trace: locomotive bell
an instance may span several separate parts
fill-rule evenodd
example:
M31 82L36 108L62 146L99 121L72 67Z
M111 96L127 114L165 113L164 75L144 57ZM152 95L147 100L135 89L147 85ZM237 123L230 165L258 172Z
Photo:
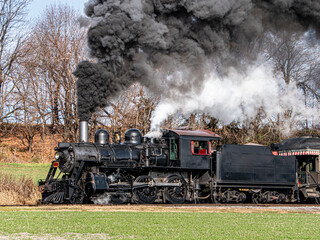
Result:
M141 140L142 136L141 132L137 129L130 129L126 131L125 136L125 143L128 144L141 144Z
M105 144L109 143L109 133L108 131L103 129L100 129L96 131L95 136L95 143L98 144L104 145Z

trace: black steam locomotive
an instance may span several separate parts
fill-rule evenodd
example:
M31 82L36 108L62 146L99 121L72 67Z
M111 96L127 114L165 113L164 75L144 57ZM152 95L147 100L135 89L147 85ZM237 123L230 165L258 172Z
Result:
M305 138L289 139L279 144L272 144L273 153L267 146L249 145L219 145L220 136L212 132L204 130L193 131L181 130L164 130L162 138L153 138L143 137L138 129L131 129L126 132L124 143L116 135L113 143L109 143L109 133L105 130L98 130L95 134L95 143L88 143L87 138L87 125L82 122L80 132L81 143L60 143L56 149L55 159L52 163L46 179L39 181L39 189L42 191L42 203L95 203L99 204L114 203L136 202L145 204L158 203L166 203L181 204L185 202L239 202L272 203L293 202L309 200L318 202L320 198L319 189L320 184L319 167L320 138Z

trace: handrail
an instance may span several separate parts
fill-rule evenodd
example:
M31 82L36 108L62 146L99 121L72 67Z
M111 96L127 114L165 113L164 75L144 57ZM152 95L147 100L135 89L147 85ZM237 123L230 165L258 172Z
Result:
M309 185L309 173L306 171L301 171L300 169L298 176L299 180L301 184L305 184Z

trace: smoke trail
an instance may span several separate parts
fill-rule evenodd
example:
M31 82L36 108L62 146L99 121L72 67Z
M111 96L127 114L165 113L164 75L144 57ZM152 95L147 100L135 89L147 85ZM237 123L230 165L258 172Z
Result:
M189 95L179 96L175 99L170 98L168 99L162 98L162 100L153 113L151 121L151 130L158 130L167 117L177 112L183 115L187 115L193 113L205 113L212 116L218 116L223 123L229 123L235 120L242 121L253 118L263 109L266 116L271 117L280 114L289 109L295 113L295 118L305 120L305 118L314 119L319 119L320 115L319 111L311 108L307 108L304 103L304 97L293 82L286 86L281 86L282 81L274 75L271 67L267 65L261 65L259 66L251 66L244 72L240 72L233 68L229 69L226 75L220 76L214 71L207 74L201 88Z
M263 33L270 31L304 31L311 27L318 30L320 25L320 2L315 0L202 0L91 0L86 5L86 15L90 18L88 34L88 46L92 57L96 59L96 63L82 62L74 73L78 78L77 84L78 98L78 111L80 119L87 120L93 112L108 105L109 101L134 82L139 82L148 88L150 92L160 95L165 99L175 99L179 96L183 97L192 93L198 93L205 84L208 78L208 73L217 72L217 78L228 74L230 67L238 70L242 63L249 64L256 59L257 53L253 49L248 56L250 43Z

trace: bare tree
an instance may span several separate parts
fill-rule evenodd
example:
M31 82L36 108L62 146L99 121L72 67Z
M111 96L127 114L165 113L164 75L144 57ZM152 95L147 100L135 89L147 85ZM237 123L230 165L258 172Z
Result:
M25 10L30 1L20 0L4 0L0 2L0 71L0 122L2 122L10 117L19 107L19 102L15 102L12 98L12 93L14 90L17 82L16 65L17 61L21 58L21 54L20 50L22 46L24 41L22 28L24 22Z
M310 32L303 35L290 32L283 32L279 35L274 35L270 34L266 42L267 55L274 66L274 72L279 73L282 77L286 86L290 84L295 84L303 93L305 97L305 105L319 104L320 96L319 82L320 80L319 74L320 68L320 50L319 45L315 44L311 47L306 37ZM283 115L283 119L286 121L292 117L292 110L288 109ZM311 119L306 119L303 127L308 128L308 123ZM280 121L281 116L279 114L277 122Z
M29 94L30 102L44 125L50 123L54 132L58 131L62 127L64 140L76 141L77 123L76 88L76 78L72 74L79 62L85 58L85 44L86 42L85 29L81 29L77 20L79 16L74 10L65 5L49 6L45 11L41 18L37 19L27 40L24 49L25 57L21 63L22 69L21 71L24 85L29 85L28 92L19 94Z
M136 128L142 131L143 135L150 131L150 123L151 115L154 109L157 105L159 100L158 97L150 96L147 94L142 86L138 84L133 84L129 89L125 91L116 99L114 101L110 102L110 106L105 109L102 109L98 112L93 115L91 119L92 127L96 129L100 127L107 128L111 133L117 132L121 132L123 136L123 133L130 128Z

